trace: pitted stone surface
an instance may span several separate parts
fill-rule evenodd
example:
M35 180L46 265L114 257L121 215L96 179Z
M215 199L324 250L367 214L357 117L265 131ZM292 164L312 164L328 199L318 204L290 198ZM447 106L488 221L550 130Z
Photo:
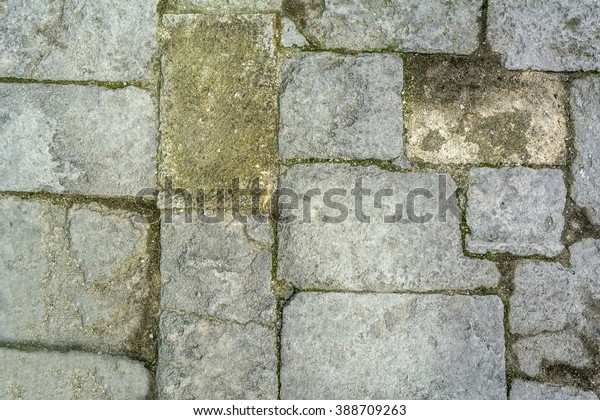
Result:
M228 14L224 15L164 15L161 99L161 139L162 157L161 174L164 184L169 178L174 188L184 188L193 193L202 188L210 192L220 188L230 188L232 179L238 178L243 189L259 176L262 189L271 190L275 179L277 116L277 68L275 56L275 15Z
M156 11L157 0L108 0L98 1L76 0L37 0L33 1L7 0L0 5L0 77L14 77L44 80L146 81L155 78L151 69L156 49L156 30L158 19Z
M467 206L467 223L471 231L467 238L467 248L472 253L507 252L519 255L538 255L555 256L564 250L561 240L564 223L563 211L566 199L566 190L562 171L554 169L531 169L523 167L494 169L490 168L474 168L470 172Z
M585 208L588 215L593 222L600 225L600 87L600 77L587 77L574 82L571 94L571 106L575 135L575 148L577 153L572 170L573 176L572 197L578 205Z
M319 293L300 293L284 308L282 332L281 398L286 399L506 399L504 358L503 305L497 296L394 295Z
M156 120L153 101L150 92L133 87L113 90L99 87L70 85L24 84L0 84L0 191L46 191L56 193L64 193L111 196L135 196L140 190L154 187L156 170L154 160L156 152Z
M557 348L556 352L551 354L551 359L576 366L586 365L589 361L584 343L600 350L600 316L594 303L600 296L600 240L585 239L570 246L570 267L563 267L562 264L537 261L526 261L519 263L515 271L514 282L515 287L510 302L509 320L511 333L525 335L529 338L519 339L516 344L523 369L531 372L538 371L534 366L548 355L549 348ZM573 349L571 354L566 349Z
M270 224L258 224L252 221L245 223L234 220L229 214L222 223L206 224L198 222L186 224L183 214L173 218L173 223L162 223L161 242L161 269L164 285L162 295L162 306L169 309L233 320L244 323L250 321L269 322L274 320L276 301L271 289L272 241Z
M434 174L400 173L387 172L374 167L352 167L346 164L306 164L293 166L282 170L279 188L292 190L301 197L293 210L286 209L291 197L280 197L278 277L302 288L318 288L338 290L418 290L467 289L498 284L499 272L492 262L464 257L461 245L459 221L447 208L451 206L446 200L457 188L449 176ZM362 188L371 190L371 195L363 197L363 214L355 210L355 197L351 196L351 190L355 189L357 181L362 182ZM409 213L408 202L416 203ZM344 207L347 211L347 217L343 217ZM363 216L370 217L368 224ZM340 211L334 207L344 206Z
M562 78L555 74L527 72L513 72L503 69L496 61L479 57L457 57L421 55L413 57L406 62L405 73L407 78L406 91L403 97L407 104L408 111L405 115L406 134L404 141L407 156L415 162L421 161L437 164L489 164L498 165L533 164L560 165L566 161L567 116L566 106L567 96Z
M41 351L27 352L4 348L0 350L0 399L49 400L58 400L77 399L81 400L102 399L146 399L150 392L150 374L141 362L119 357L71 351L63 353Z
M425 2L417 0L395 0L384 2L376 2L365 0L284 0L282 6L283 14L295 22L312 43L325 48L344 49L359 51L389 48L394 50L427 53L443 53L470 54L477 48L479 27L482 4L482 0L456 0L452 1L432 0Z
M296 53L284 63L282 71L283 83L280 97L279 154L285 158L334 158L375 159L390 160L402 155L402 101L401 96L403 81L401 58L390 54L363 54L356 56L325 53Z
M504 65L510 69L527 69L559 71L600 70L600 17L597 0L534 0L530 1L516 0L489 0L488 9L488 26L487 39L493 50L502 54Z
M531 381L527 381L516 379L512 384L510 395L510 400L597 400L598 398L592 391L586 391L569 386L542 383Z
M83 348L87 350L126 354L149 360L154 359L153 332L156 325L152 314L157 308L157 287L149 277L148 227L139 216L125 211L108 209L96 204L76 205L68 208L39 201L3 197L0 201L0 268L0 341L7 343L29 343L38 345Z
M230 13L276 12L280 10L282 0L167 0L164 5L164 12L169 13L213 13L217 14Z
M289 19L285 17L281 19L281 36L280 43L285 47L302 47L308 45L308 43L305 38L297 29L294 23Z
M166 311L161 315L159 356L157 374L159 399L277 399L277 362L275 352L275 330L271 327L248 323L244 325L213 320L201 319L195 316L177 315Z

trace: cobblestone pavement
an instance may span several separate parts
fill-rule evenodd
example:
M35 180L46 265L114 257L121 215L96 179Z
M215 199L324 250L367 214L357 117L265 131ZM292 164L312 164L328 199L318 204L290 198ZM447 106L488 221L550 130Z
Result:
M0 5L0 398L9 399L278 399L597 399L600 394L600 6L599 0L128 0L1 0Z

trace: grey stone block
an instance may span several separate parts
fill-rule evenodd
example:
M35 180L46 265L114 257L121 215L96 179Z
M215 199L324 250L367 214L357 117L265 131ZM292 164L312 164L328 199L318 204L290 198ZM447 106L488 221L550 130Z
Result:
M276 303L275 298L271 290L272 241L270 224L259 224L253 221L242 223L227 215L223 222L213 224L195 223L185 223L184 214L174 216L173 223L161 223L161 271L164 283L161 304L164 308L243 322L253 321L268 322L274 320Z
M56 193L65 193L112 196L135 196L140 190L155 187L156 119L154 104L150 92L132 87L114 90L99 87L67 85L25 84L0 84L0 191L46 191Z
M282 46L287 47L302 47L308 45L308 43L305 38L297 29L294 23L289 19L285 17L281 19L281 37L280 42Z
M38 0L34 1L6 0L0 7L0 76L52 80L144 81L154 79L151 67L156 50L157 0L130 0L125 2L117 0L90 1L84 0Z
M563 212L566 199L566 189L562 171L555 169L531 169L522 167L493 169L489 168L474 168L470 172L467 207L467 222L471 231L467 238L467 248L472 253L507 252L519 255L530 255L539 254L547 256L555 256L564 250L561 239L564 222Z
M502 54L505 67L512 69L530 69L554 71L600 70L600 18L597 0L532 0L528 1L518 0L490 0L488 7L488 26L487 39L493 50Z
M150 374L141 362L120 357L71 351L65 353L40 351L30 352L0 348L0 399L50 400L70 400L75 399L86 400L109 399L145 399L149 397L150 389Z
M282 66L282 90L280 96L279 153L283 158L302 158L306 157L325 158L347 158L362 159L373 158L385 160L395 159L402 154L402 100L401 95L403 83L402 59L392 54L363 54L356 56L323 52L293 54Z
M583 390L569 386L542 383L531 381L527 381L516 379L512 384L510 395L510 400L596 400L599 398L592 392Z
M284 308L282 333L281 398L289 399L506 399L504 356L503 306L499 298L494 296L470 296L300 293Z
M600 144L599 140L600 126L600 77L588 77L574 81L571 95L571 108L575 134L575 147L577 154L572 168L573 182L571 195L577 204L586 209L587 214L594 223L600 224Z
M157 370L157 379L159 399L277 399L277 362L275 352L275 328L250 323L240 324L199 318L195 316L177 315L166 311L161 315L159 356Z
M462 252L459 222L460 214L454 214L447 208L453 208L450 198L456 187L450 176L436 174L396 173L381 170L375 167L355 167L345 164L305 164L283 169L280 180L280 208L278 277L302 288L387 291L394 290L418 290L467 289L498 284L499 273L494 264L488 261L466 258ZM362 188L372 190L363 197L362 212L356 209L356 197L350 194L357 184L362 182ZM286 209L291 198L288 188L297 194L298 201L293 210ZM308 199L317 189L321 193ZM334 209L332 205L341 206L341 210Z
M108 209L96 204L76 205L69 208L44 202L6 197L0 200L0 264L4 267L0 274L0 341L7 343L24 343L125 354L148 360L154 359L154 331L157 324L153 315L158 307L158 284L149 277L150 256L147 247L149 226L138 215L125 211Z
M314 43L325 48L347 49L359 51L390 48L395 50L428 53L444 53L467 54L472 53L478 46L479 21L482 5L482 0L456 0L452 1L432 0L426 2L415 0L376 2L368 0L284 0L282 6L283 13L301 27L302 32Z
M167 0L164 5L164 13L213 13L218 14L233 13L275 12L280 10L282 0Z

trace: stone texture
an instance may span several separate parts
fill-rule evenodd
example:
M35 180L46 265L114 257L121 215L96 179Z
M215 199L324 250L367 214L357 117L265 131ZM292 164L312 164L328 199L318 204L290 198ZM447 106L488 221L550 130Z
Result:
M149 277L150 257L147 247L149 228L140 216L126 211L108 209L97 204L75 205L68 207L44 202L6 197L0 200L0 268L0 341L6 343L22 343L125 354L148 360L154 359L154 342L153 335L156 323L158 284Z
M163 223L161 229L161 271L164 283L161 302L163 307L196 314L212 316L242 322L254 321L269 322L274 320L276 302L271 289L272 240L271 235L271 225L249 222L245 224L235 220L229 214L224 222L212 224L194 223L185 223L184 216L174 217L172 224Z
M517 341L522 366L530 372L539 371L535 366L548 355L549 348L557 348L556 352L551 354L551 359L575 366L587 366L590 362L585 345L600 350L600 314L595 303L600 297L600 240L585 239L570 246L570 267L564 267L560 264L538 261L523 261L516 267L514 278L514 291L510 301L509 321L511 333L529 337ZM566 349L575 349L569 354Z
M600 32L597 28L600 24L600 17L597 0L533 0L529 1L517 0L490 0L488 6L488 24L487 39L493 50L502 54L504 65L510 69L530 69L555 71L600 70Z
M279 188L292 190L301 197L293 211L280 204L278 277L302 288L313 288L355 290L416 290L467 289L498 284L499 274L494 264L488 261L467 258L463 256L458 219L444 208L444 199L451 196L456 187L448 175L441 179L436 174L398 173L384 171L374 167L354 167L344 164L308 164L293 166L283 170ZM363 198L363 215L355 211L355 198L350 195L358 180L363 189L371 189L371 195ZM317 195L309 201L305 199L311 189L338 194L329 197L333 204L345 206L349 216L344 218L341 210L325 205L325 195ZM431 193L431 199L417 198L410 215L408 210L409 192L425 194L425 190ZM290 203L290 197L280 197L280 203ZM447 182L447 192L437 186L441 183L445 187ZM369 223L362 222L363 216L370 217ZM374 199L378 191L380 195L378 204ZM381 197L383 191L391 197ZM432 219L425 223L428 214ZM401 217L393 218L398 214L402 211Z
M156 11L157 0L130 0L125 2L118 0L91 1L83 0L38 0L34 1L6 0L0 4L0 77L14 77L53 80L143 81L152 80L154 76L151 68L156 50L156 40L155 35L158 19Z
M130 399L146 399L150 392L150 375L141 362L119 357L71 351L65 353L41 351L37 352L26 352L4 348L0 348L0 399L49 400L69 400L78 399L82 400L115 399L121 400Z
M213 13L217 14L230 13L276 12L280 10L282 0L167 0L163 6L166 13Z
M577 154L572 168L573 180L571 195L575 202L580 206L585 208L588 216L595 224L600 224L600 143L599 139L600 127L600 77L588 77L574 81L571 96L571 108L575 134L575 147Z
M402 154L402 100L401 96L403 81L401 58L390 54L339 55L326 53L302 53L293 55L284 63L282 73L282 91L280 97L279 154L285 158L335 158L339 157L361 159L373 158L387 160L395 159Z
M405 66L406 79L405 146L407 156L412 160L440 164L474 164L512 165L520 164L559 165L564 163L566 158L567 118L566 105L567 97L562 78L556 74L528 72L513 72L503 69L495 60L478 57L421 56L410 57Z
M164 311L161 317L159 357L157 375L159 399L277 399L277 362L275 352L275 330L271 327L248 323L244 325L200 318L193 316L182 316Z
M574 387L528 381L517 379L512 384L510 395L510 400L597 400L598 398L593 392L581 390Z
M14 84L0 84L0 191L46 191L56 193L117 196L134 196L143 189L155 186L156 120L153 101L149 92L133 87L114 90L97 87L72 85Z
M533 336L520 339L513 346L513 350L517 358L518 365L521 371L530 376L535 376L540 374L544 366L567 364L574 367L581 368L591 367L592 361L591 356L584 346L581 340L574 334L567 332L559 332L557 333L544 333Z
M163 82L161 91L162 179L170 178L174 188L184 188L192 192L202 188L210 191L220 188L230 188L232 178L238 178L243 189L256 177L261 177L261 186L268 191L272 188L275 176L277 113L277 69L275 56L274 15L166 15L163 19L164 29L163 33L164 53L162 59Z
M504 363L503 307L499 298L494 296L470 296L300 293L284 308L282 333L281 398L287 399L506 399Z
M282 6L283 13L294 22L313 44L326 48L357 50L391 49L395 50L428 53L444 53L467 54L472 53L478 46L479 19L482 6L482 0L457 0L453 1L433 0L426 2L415 0L370 1L366 0L284 0Z
M281 37L280 42L282 46L287 47L301 47L309 45L305 38L297 29L294 23L289 19L285 17L281 19Z
M554 169L534 169L518 167L497 169L489 168L475 168L471 170L467 198L467 222L471 232L467 236L467 248L472 253L507 252L519 255L536 255L555 256L564 250L561 240L564 223L563 211L566 199L566 190L562 171Z

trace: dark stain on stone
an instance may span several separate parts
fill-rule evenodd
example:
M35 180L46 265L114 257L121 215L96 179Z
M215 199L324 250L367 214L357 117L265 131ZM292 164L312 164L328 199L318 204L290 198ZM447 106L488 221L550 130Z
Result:
M446 140L441 134L438 130L431 130L426 136L423 140L421 144L421 148L426 151L435 152L439 152L444 144L445 144Z
M282 0L282 11L283 15L293 21L300 29L305 27L309 19L320 16L325 10L325 0Z

